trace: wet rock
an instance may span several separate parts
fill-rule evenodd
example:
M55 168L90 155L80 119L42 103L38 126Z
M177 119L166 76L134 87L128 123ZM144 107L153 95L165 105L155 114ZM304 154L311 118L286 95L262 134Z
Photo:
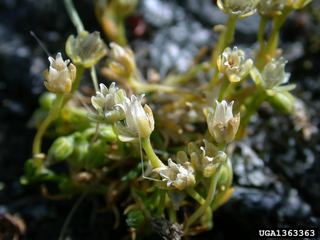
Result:
M264 162L253 149L249 147L249 145L244 142L241 142L237 145L240 151L235 154L232 159L234 171L234 173L237 178L238 183L242 186L266 187L275 182L276 176L272 172L266 165Z
M141 9L142 9L146 22L151 25L156 26L160 29L156 33L155 31L149 46L150 55L152 66L160 72L160 75L164 76L168 71L173 70L180 72L184 72L188 70L192 63L194 57L202 46L207 45L214 39L211 31L203 26L200 22L195 19L182 8L173 2L157 0L153 0L151 1L143 1ZM158 11L161 7L166 10L162 11ZM163 17L158 16L159 14Z

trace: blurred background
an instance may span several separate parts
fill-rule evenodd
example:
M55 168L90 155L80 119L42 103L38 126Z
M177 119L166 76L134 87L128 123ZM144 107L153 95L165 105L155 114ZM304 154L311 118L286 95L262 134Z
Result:
M289 64L286 71L291 72L291 83L296 83L295 95L303 100L309 112L313 135L308 139L301 131L295 131L292 117L278 114L266 106L261 109L249 128L249 137L238 144L234 159L235 191L231 200L214 214L215 225L213 230L195 239L232 239L233 237L251 239L257 239L257 229L287 227L320 227L320 138L317 132L320 124L320 1L315 0L307 8L290 15L281 33L281 47ZM13 239L21 233L24 239L43 240L57 239L69 211L75 203L76 198L60 201L54 201L43 198L38 186L21 186L19 181L22 174L24 162L31 156L31 144L35 131L27 124L38 105L38 98L44 90L42 72L48 65L47 56L30 34L31 30L41 39L52 55L59 51L64 52L65 39L76 32L68 17L62 1L52 0L0 0L0 239ZM218 36L212 31L212 27L225 21L226 17L215 5L213 0L140 0L137 12L126 20L129 41L136 54L138 65L146 75L146 69L155 69L162 77L170 72L184 72L189 68L194 57L203 46L212 47ZM108 239L117 234L122 240L127 238L125 223L119 229L113 229L114 218L111 212L97 212L101 204L96 198L87 197L81 205L70 224L69 239ZM235 43L248 51L256 46L256 34L258 26L258 16L254 15L238 23ZM76 0L75 5L88 31L101 30L95 17L93 3L89 0ZM161 239L155 235L149 239Z

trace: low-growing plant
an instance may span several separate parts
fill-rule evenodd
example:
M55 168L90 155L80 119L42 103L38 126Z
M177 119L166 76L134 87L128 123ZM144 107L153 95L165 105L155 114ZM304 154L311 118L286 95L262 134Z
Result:
M44 73L44 85L48 91L40 97L40 107L33 116L37 131L33 144L33 156L25 163L25 174L21 180L24 185L40 181L44 195L51 198L77 196L91 194L103 196L107 199L107 207L115 213L115 223L119 224L118 213L124 214L133 239L138 235L144 236L150 232L149 224L166 239L176 239L209 230L213 227L213 213L233 195L232 182L233 178L231 146L246 135L246 130L250 120L264 102L280 111L294 116L297 103L302 104L291 92L295 84L288 84L290 77L285 68L287 62L278 48L279 32L287 17L294 10L303 8L311 0L217 0L217 6L228 15L227 24L215 27L220 36L213 49L210 57L199 58L187 72L179 74L170 74L157 82L148 81L137 67L134 51L129 47L125 34L125 18L134 12L137 1L123 0L95 1L96 14L110 43L107 45L98 32L88 33L82 23L71 0L64 0L69 14L77 30L77 35L68 37L65 50L69 60L60 53L49 57L50 66ZM251 52L247 52L233 45L236 22L257 13L261 16L257 38L259 45ZM93 89L81 91L80 84L86 71L90 72ZM53 141L46 152L42 143L44 136ZM54 183L60 191L53 194L46 183ZM266 34L266 27L270 22L272 26L270 34ZM97 79L97 68L104 78Z

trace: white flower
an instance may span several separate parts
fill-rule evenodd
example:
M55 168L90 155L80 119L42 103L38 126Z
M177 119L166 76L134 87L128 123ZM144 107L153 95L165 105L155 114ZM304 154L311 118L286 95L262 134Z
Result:
M74 63L83 65L84 67L89 68L96 64L99 60L107 54L107 49L105 44L100 36L100 33L98 32L89 33L84 30L75 37L72 35L67 39L66 46L66 51L68 55Z
M93 106L97 112L97 114L90 114L89 116L92 120L101 121L112 123L116 121L121 120L125 118L123 109L119 105L123 104L126 98L126 94L124 90L117 87L113 81L108 89L104 84L99 84L100 90L96 92L96 95L91 97L91 102Z
M259 2L258 9L260 14L265 15L271 17L279 15L281 15L287 1L288 0L264 0Z
M162 177L162 180L167 182L167 187L172 187L172 186L178 189L178 190L182 190L186 188L186 187L193 186L195 183L194 169L193 168L189 162L184 163L184 165L174 163L170 158L168 161L168 166L162 167L154 170Z
M284 58L281 57L277 59L272 59L272 61L267 64L264 68L261 75L263 84L266 89L275 89L281 85L287 83L290 77L290 74L285 72L285 66L287 62Z
M216 105L215 109L210 108L207 117L207 121L209 132L213 136L217 143L228 143L233 141L237 132L240 122L240 116L239 112L235 117L232 111L233 105L233 101L229 104L224 100L221 102L216 101Z
M217 61L217 65L219 72L226 74L230 82L238 82L242 79L248 74L251 69L253 65L253 61L250 59L246 59L244 51L241 50L236 47L235 46L232 50L228 46L218 58Z
M139 138L148 138L154 129L154 121L153 114L151 108L145 104L143 108L141 103L143 96L137 97L133 95L131 99L127 98L124 103L118 105L123 109L125 116L125 122L115 122L115 128L120 140L124 142L128 142L133 141Z
M49 72L47 69L44 73L45 79L44 84L48 91L55 93L68 93L70 92L72 88L72 84L76 76L76 68L72 63L71 64L69 59L68 59L64 61L62 57L60 52L56 54L56 58L49 57L48 59L50 63Z
M256 7L259 2L259 0L218 0L217 3L218 7L223 11L228 14L236 15L237 16L241 18L244 18L254 14L256 11Z

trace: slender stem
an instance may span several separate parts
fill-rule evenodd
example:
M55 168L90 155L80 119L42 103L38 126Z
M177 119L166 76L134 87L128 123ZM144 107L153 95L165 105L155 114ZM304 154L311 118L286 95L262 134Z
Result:
M96 72L95 67L96 66L92 66L90 70L91 77L95 91L96 93L99 89L98 88L98 81Z
M166 192L163 190L159 190L160 192L159 200L158 205L159 203L156 215L159 216L161 216L163 214L164 210L166 203L165 205L166 199Z
M216 66L216 62L218 57L224 49L225 47L229 45L233 42L235 29L237 20L237 16L233 15L230 15L227 21L225 28L220 36L218 41L215 47L214 51L212 55L212 59L211 61L214 66Z
M85 192L78 199L72 208L67 217L64 223L60 233L59 240L64 240L64 237L68 226L77 209L78 209L80 205L87 195L89 193Z
M224 49L232 43L234 39L234 35L236 24L238 18L234 15L230 15L227 21L225 28L221 34L212 54L211 62L214 67L215 71L209 85L210 88L214 87L218 82L219 78L219 73L217 69L217 59Z
M33 155L35 155L41 153L41 149L42 139L44 134L49 126L59 115L59 113L63 105L64 99L65 94L57 94L57 97L48 115L44 121L41 124L38 129L35 137L33 143Z
M222 101L224 99L227 88L233 83L230 83L227 77L223 77L221 84L219 96L219 101Z
M80 65L76 65L77 71L76 78L73 83L72 86L72 90L71 92L73 93L77 91L79 87L81 80L82 77L84 72L84 68L83 66L79 64Z
M184 84L188 82L196 76L199 72L204 71L208 68L209 65L208 62L203 62L205 63L202 63L192 66L186 73L177 75L170 75L161 81L163 83L161 84L170 85L175 85Z
M172 205L170 208L168 208L169 219L171 223L176 223L177 221L177 216L176 212L173 207Z
M165 165L163 163L158 157L155 153L151 144L150 139L151 138L146 138L142 139L142 146L148 157L153 168L155 168L164 167Z
M194 190L196 189L190 187L186 189L187 192L189 196L190 196L195 200L201 205L203 205L205 203L205 199L203 199L203 197L196 191Z
M283 11L282 15L273 18L273 27L268 41L266 45L264 45L263 50L262 52L260 49L260 53L258 57L257 65L258 69L262 69L262 68L268 60L269 59L270 59L276 55L276 51L278 46L280 29L284 23L287 17L291 11L292 10L288 8Z
M216 191L217 184L220 177L221 171L221 166L219 166L217 173L212 176L210 180L210 184L208 193L204 203L191 215L186 224L186 227L184 231L186 233L191 225L199 218L203 215L211 204L214 198Z
M265 30L267 23L268 18L264 16L261 16L260 21L258 33L257 39L258 39L260 46L260 51L259 51L261 54L264 50L265 45L264 36Z
M77 30L78 34L81 32L83 32L85 29L83 24L76 10L72 1L73 0L64 0L64 3L70 18Z
M245 114L241 120L240 122L240 126L243 128L245 128L249 122L253 114L257 111L261 104L266 98L266 93L262 90L258 90L256 94L247 105Z

